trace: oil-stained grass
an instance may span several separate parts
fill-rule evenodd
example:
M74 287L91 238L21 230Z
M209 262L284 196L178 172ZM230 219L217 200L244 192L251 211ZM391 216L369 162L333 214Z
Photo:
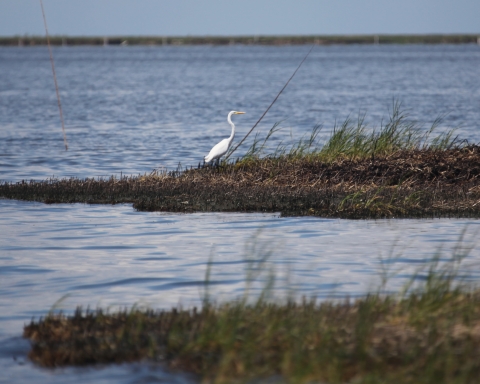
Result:
M400 294L382 294L380 290L358 299L316 301L312 299L278 301L264 299L272 295L263 293L255 300L240 299L218 304L208 301L200 308L160 311L132 309L110 314L100 310L84 312L79 307L72 317L53 313L24 327L24 336L32 341L31 360L48 367L131 361L147 358L164 362L170 367L195 373L202 382L223 383L240 382L277 377L285 382L298 383L385 383L476 383L480 374L480 292L459 278L459 267L469 252L459 244L449 258L439 252L428 266L418 272ZM267 258L259 256L251 260L251 267L265 266ZM266 290L272 289L267 278Z

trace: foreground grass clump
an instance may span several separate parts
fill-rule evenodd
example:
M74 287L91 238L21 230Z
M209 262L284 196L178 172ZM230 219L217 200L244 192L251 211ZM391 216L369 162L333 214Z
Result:
M426 288L401 298L376 294L354 301L317 303L313 300L299 303L289 302L283 304L260 301L249 305L241 301L216 306L207 304L200 310L173 309L163 312L133 310L110 314L101 311L87 312L78 309L73 316L52 315L24 327L24 336L32 341L31 359L42 366L50 367L132 361L147 358L167 362L170 367L195 373L205 382L222 383L280 376L286 382L363 383L476 383L480 374L480 292L452 287L447 279L427 279Z

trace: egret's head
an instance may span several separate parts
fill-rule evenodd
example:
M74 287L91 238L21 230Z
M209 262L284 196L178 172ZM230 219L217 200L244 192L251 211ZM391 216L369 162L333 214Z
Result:
M233 114L245 114L245 112L235 111L233 111Z

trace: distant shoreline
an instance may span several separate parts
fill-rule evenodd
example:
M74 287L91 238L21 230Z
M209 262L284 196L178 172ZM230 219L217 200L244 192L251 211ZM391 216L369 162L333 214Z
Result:
M260 35L256 36L62 36L58 35L50 37L50 44L60 46L91 45L95 46L112 45L229 45L298 45L309 44L328 45L339 44L343 45L350 44L476 44L480 45L480 32L476 34L440 34L418 35L314 35L279 36ZM25 46L46 45L46 36L18 36L0 36L0 46Z

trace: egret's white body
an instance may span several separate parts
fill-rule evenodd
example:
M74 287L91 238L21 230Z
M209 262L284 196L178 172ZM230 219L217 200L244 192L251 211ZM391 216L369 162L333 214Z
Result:
M232 111L228 114L227 121L231 125L232 129L230 137L221 141L212 148L208 155L204 157L206 164L213 160L217 159L217 163L222 156L225 155L230 147L235 135L235 126L231 120L231 116L235 114L244 114L245 112Z

